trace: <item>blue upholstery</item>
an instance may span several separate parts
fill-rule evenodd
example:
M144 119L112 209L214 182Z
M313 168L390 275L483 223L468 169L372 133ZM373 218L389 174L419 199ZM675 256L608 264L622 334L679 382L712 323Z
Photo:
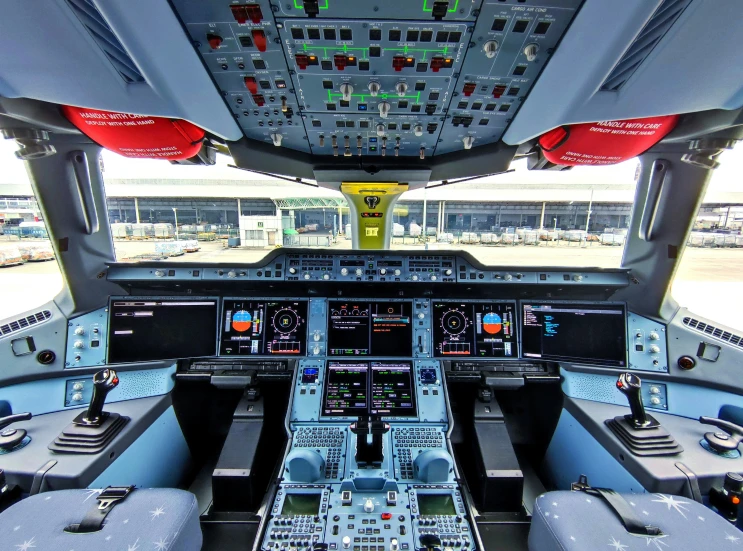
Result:
M528 543L529 551L594 551L598 550L615 551L695 551L707 549L725 550L743 547L743 533L713 511L688 498L659 494L622 494L638 517L650 525L659 527L665 536L656 538L637 537L628 533L612 509L600 498L580 492L560 491L543 494L536 500Z
M2 548L17 551L99 551L106 550L139 551L200 551L202 542L196 497L188 492L172 489L137 489L122 502L118 503L108 515L100 531L86 534L65 533L64 528L70 525L79 523L90 509L97 505L96 497L100 490L66 490L37 494L21 501L0 514L0 531L2 535Z

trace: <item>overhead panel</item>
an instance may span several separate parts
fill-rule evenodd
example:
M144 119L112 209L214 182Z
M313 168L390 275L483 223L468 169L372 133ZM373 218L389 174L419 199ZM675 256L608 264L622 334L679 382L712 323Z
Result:
M202 59L245 135L251 139L324 157L426 157L468 149L498 141L575 14L582 0L470 0L402 2L388 0L366 3L333 0L236 3L213 0L198 3L176 0L172 2Z

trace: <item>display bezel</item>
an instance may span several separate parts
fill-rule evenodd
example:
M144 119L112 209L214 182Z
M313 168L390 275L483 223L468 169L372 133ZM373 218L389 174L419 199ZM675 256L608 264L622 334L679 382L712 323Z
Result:
M454 361L517 361L521 360L521 310L519 301L511 300L453 299L441 299L443 300L430 299L431 333L431 337L432 357L443 360ZM514 322L516 334L514 341L515 349L515 353L512 357L484 356L457 356L445 355L438 353L437 344L435 337L435 325L437 322L435 315L435 304L451 305L474 304L510 304L514 310Z
M625 370L629 368L629 354L628 323L627 319L628 309L626 302L618 301L575 301L553 300L535 300L520 300L518 304L519 314L520 333L521 337L519 345L519 355L523 360L532 361L547 361L579 366L601 367L599 368ZM524 305L543 304L567 306L618 306L622 308L624 337L624 356L625 366L614 366L608 365L600 360L581 359L581 361L572 361L567 359L550 356L544 356L540 358L529 357L524 355L523 346L523 335L524 331L523 320Z
M254 297L250 298L229 296L221 298L219 308L219 314L217 334L216 333L217 347L216 351L217 357L224 358L238 358L242 359L251 358L302 358L307 357L308 353L309 340L310 312L309 298L293 297ZM301 302L306 304L306 312L304 338L304 351L300 354L222 354L222 336L224 328L225 318L225 301L247 301L264 303L275 302Z
M188 302L211 301L215 302L216 311L215 315L219 317L221 310L221 297L213 296L184 297L180 296L110 296L108 303L108 313L106 323L106 364L133 364L162 361L196 358L215 358L218 351L218 333L216 328L219 324L218 319L215 320L214 337L214 353L209 355L197 356L182 356L180 355L137 360L133 361L112 361L111 356L111 339L113 335L111 324L114 317L113 308L114 301L169 301Z
M346 298L328 297L326 300L327 309L326 324L326 357L341 360L363 359L366 360L377 358L391 359L398 358L409 358L413 356L413 342L415 331L413 320L414 312L414 302L412 299L356 298ZM330 353L331 349L331 342L330 338L331 330L331 302L348 302L367 303L371 306L375 303L407 303L410 309L410 335L409 344L410 348L409 353L405 354L391 355L370 354L366 355L335 355ZM371 347L371 340L369 344Z

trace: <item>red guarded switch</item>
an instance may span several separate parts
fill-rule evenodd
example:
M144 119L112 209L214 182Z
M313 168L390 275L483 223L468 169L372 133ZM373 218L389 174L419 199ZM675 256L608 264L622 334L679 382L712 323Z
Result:
M394 56L392 62L393 67L396 72L400 72L405 67L406 61L406 60L404 56Z
M208 33L206 36L211 49L215 50L219 48L223 41L222 37L216 34Z
M258 4L246 4L236 5L238 4L230 6L234 19L240 24L245 24L249 18L253 24L259 24L263 18L262 10Z
M267 41L266 36L264 31L260 29L253 29L251 33L255 45L260 52L265 52L267 47Z
M390 520L392 517L392 513L386 512L381 514L381 519L384 520Z
M254 95L258 93L258 87L257 82L255 77L244 77L244 82L246 87L249 91L250 93Z
M348 58L344 55L334 55L334 64L336 68L340 71L344 70L348 63Z
M432 72L439 72L439 70L445 66L445 61L443 57L434 57L431 59L430 66Z
M475 90L476 88L476 83L465 83L463 90L463 95L466 97L470 97Z
M295 56L295 61L300 70L305 70L307 67L309 63L309 56L305 54L298 54L296 55Z
M252 96L253 100L259 108L265 105L265 99L263 95L261 94L253 94Z
M505 93L507 86L503 85L495 85L494 89L493 90L493 98L498 99Z

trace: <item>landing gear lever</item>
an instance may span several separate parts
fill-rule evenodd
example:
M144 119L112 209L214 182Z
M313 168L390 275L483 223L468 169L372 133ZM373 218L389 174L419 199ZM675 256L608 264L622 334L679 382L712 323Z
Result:
M100 426L103 422L108 417L108 413L103 411L106 398L109 392L118 386L119 382L118 376L115 370L111 369L105 369L96 373L93 378L93 395L86 414L75 421L78 424L89 426Z
M625 372L620 375L616 384L617 388L627 397L631 411L631 416L627 416L627 421L636 429L641 429L651 426L651 422L646 414L644 406L641 397L641 379L633 373Z

